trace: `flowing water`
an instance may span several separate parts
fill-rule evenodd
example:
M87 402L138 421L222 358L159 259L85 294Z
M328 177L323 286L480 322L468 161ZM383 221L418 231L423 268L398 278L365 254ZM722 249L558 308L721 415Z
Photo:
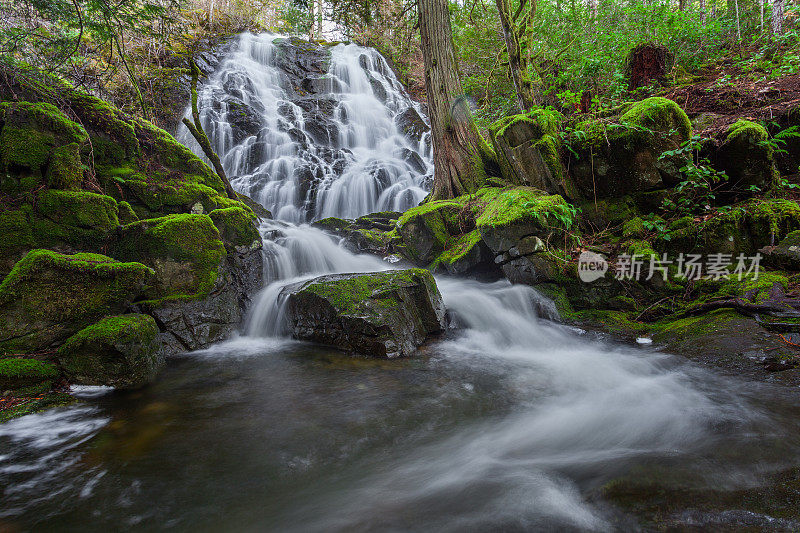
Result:
M295 48L285 39L266 34L259 35L243 34L234 49L223 61L199 93L201 121L235 187L260 202L279 219L294 223L333 216L353 218L367 213L390 210L403 211L418 204L427 193L423 188L431 168L429 134L422 131L402 134L397 121L410 108L420 112L419 106L410 99L382 56L373 50L350 44L340 44L331 48L329 61L317 61L329 65L326 73L319 74L303 60L294 59ZM183 127L178 137L200 154L199 147ZM244 123L237 119L245 109L250 119Z
M307 219L306 204L260 197L285 219L264 222L266 286L255 302L241 338L172 359L156 383L136 392L82 389L83 403L28 416L0 425L0 528L76 530L141 529L279 531L600 531L636 529L638 520L605 501L601 488L609 483L647 482L657 494L741 490L756 487L770 473L798 463L800 407L795 392L723 378L670 355L616 343L552 322L553 305L529 287L443 278L437 280L454 325L442 338L427 344L415 358L387 361L356 359L327 348L293 341L285 337L278 294L284 284L323 273L376 271L393 267L379 258L351 255L323 232L298 221ZM352 195L358 205L323 204L330 214L356 216L383 205ZM360 92L365 89L337 70L352 67L350 59L337 64L336 57L358 57L359 48L335 47L331 69ZM262 65L263 77L249 80L263 94L277 94L276 75L264 60L246 68ZM245 44L225 60L221 72L234 71ZM758 524L781 525L768 517L747 515ZM266 37L243 36L242 43L263 44ZM419 175L397 182L413 191ZM243 191L256 177L235 180ZM292 178L268 181L277 190ZM213 140L219 145L226 129L221 125ZM324 182L331 195L338 194L336 184ZM350 94L340 87L341 102Z

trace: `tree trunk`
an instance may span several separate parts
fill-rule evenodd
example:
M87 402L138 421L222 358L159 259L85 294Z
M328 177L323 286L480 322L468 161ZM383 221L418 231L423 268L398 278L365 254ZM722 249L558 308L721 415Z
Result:
M699 7L701 24L705 27L707 15L706 8L706 0L699 0Z
M189 62L189 68L191 75L191 111L193 122L185 117L181 120L198 143L206 156L212 164L213 168L225 187L226 193L229 198L238 200L238 196L227 177L220 160L218 156L212 147L209 139L203 129L200 119L198 103L198 95L197 88L200 71L194 59L190 57Z
M522 0L516 14L512 13L511 5L509 0L496 0L507 50L509 62L509 69L516 93L518 105L522 113L531 109L535 104L533 93L533 88L528 61L522 55L522 45L521 41L528 31L533 14L534 4L532 4L529 13L522 14L527 0Z
M772 29L773 35L779 35L783 33L784 0L773 0L772 19Z
M489 158L490 151L474 124L467 99L463 94L456 62L447 0L418 0L420 36L425 69L425 81L433 145L435 171L433 189L430 199L434 200L450 198L475 191L482 185L486 177L485 163Z

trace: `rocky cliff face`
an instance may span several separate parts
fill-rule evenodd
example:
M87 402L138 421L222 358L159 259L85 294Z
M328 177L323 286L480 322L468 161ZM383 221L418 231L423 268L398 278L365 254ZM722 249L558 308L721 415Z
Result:
M73 382L134 388L152 379L167 354L203 347L227 337L239 326L251 295L260 286L262 273L261 238L256 227L257 216L244 202L226 197L222 183L209 167L166 132L145 121L131 117L98 99L73 89L43 73L12 65L3 67L4 84L0 88L0 196L0 277L0 357L25 357L51 361Z

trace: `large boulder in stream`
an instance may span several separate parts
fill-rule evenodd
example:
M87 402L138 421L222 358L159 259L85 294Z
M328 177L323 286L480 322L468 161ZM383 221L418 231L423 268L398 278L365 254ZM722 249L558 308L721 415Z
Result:
M287 286L280 296L286 299L286 316L294 338L331 345L346 351L379 358L392 358L411 355L430 335L442 332L445 327L445 308L440 294L431 273L421 268L363 274L340 274L328 275Z

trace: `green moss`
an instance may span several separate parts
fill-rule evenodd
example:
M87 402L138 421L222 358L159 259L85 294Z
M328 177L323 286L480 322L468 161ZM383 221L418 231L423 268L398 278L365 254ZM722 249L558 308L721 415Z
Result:
M140 173L136 173L125 180L124 185L148 211L138 214L140 218L151 218L154 214L187 212L199 203L205 212L209 212L217 208L221 196L215 189L196 182L197 177L192 175L175 175L170 177L158 175L148 177Z
M457 238L453 245L439 255L428 268L435 272L438 266L451 265L467 256L481 241L481 237L480 232L476 229Z
M636 217L631 219L624 223L622 230L622 236L628 238L632 237L636 237L640 238L644 236L646 232L644 225L644 221L640 217Z
M82 191L47 190L38 196L36 208L42 215L57 223L74 227L105 231L109 231L119 225L118 218L118 206L116 201L113 197Z
M582 219L588 221L597 228L601 229L607 226L618 226L640 215L635 202L631 196L623 196L618 198L612 198L600 199L595 203L594 201L583 203L580 207L582 215Z
M339 232L348 229L352 225L353 221L334 217L329 217L313 222L312 226L325 230L333 232Z
M71 143L54 148L50 157L46 178L47 183L49 187L59 189L75 189L79 187L83 178L83 165L81 159L81 146L77 143Z
M56 357L63 372L71 382L92 385L109 385L121 388L136 388L151 381L163 363L158 339L159 329L155 321L151 316L143 314L129 314L107 317L81 330L72 336L58 349Z
M71 144L82 145L88 138L86 131L79 125L71 120L54 106L48 103L15 102L0 103L4 118L4 123L0 138L0 156L5 170L24 170L40 177L45 173L53 151L57 147ZM55 162L57 166L64 163L65 154L61 153ZM59 169L66 172L70 169Z
M800 206L795 200L777 199L771 199L767 200L754 200L749 204L747 208L751 222L754 226L755 231L769 232L779 239L791 231L800 228Z
M30 205L19 209L4 209L0 208L0 258L11 260L12 264L16 262L18 253L22 251L26 251L36 247L36 239L33 234L33 230L30 218L31 210ZM12 265L4 266L0 264L0 278L10 269Z
M105 317L96 323L86 327L74 335L65 343L60 351L69 351L69 344L85 341L101 340L112 344L123 337L133 334L138 338L140 337L152 340L158 333L158 329L152 316L142 314L130 314Z
M504 117L490 125L490 131L493 136L504 136L512 126L524 124L527 130L533 134L528 139L539 138L545 135L556 135L562 120L563 116L552 108L536 108L526 113Z
M169 133L141 119L134 119L133 124L137 136L143 149L162 166L196 176L198 184L208 187L221 195L225 191L223 183L216 173L187 147L180 143Z
M769 136L765 128L757 123L744 119L740 119L726 130L726 142L735 142L744 140L755 145L760 142L768 140Z
M477 228L488 227L501 227L520 222L527 222L534 223L543 229L551 228L568 229L575 223L576 210L559 195L546 195L541 191L528 187L517 187L499 191L495 197L491 200L476 220Z
M648 262L652 256L660 257L660 255L654 250L652 245L649 241L643 240L634 240L629 242L627 248L628 252L631 256L635 256Z
M311 281L301 289L300 293L311 293L319 296L331 303L336 309L339 314L360 316L364 314L372 315L376 314L375 308L394 308L403 303L397 300L396 289L417 285L421 282L427 285L434 294L438 292L433 277L429 271L422 269L407 269L374 273L331 281ZM369 301L369 305L363 304Z
M0 359L0 389L16 389L29 386L33 384L52 380L58 377L58 370L52 363L44 362L33 359L11 358Z
M620 120L625 123L637 125L655 131L665 132L676 131L683 140L688 140L692 135L692 128L691 123L687 115L674 101L660 97L651 97L636 103L626 112L621 116Z
M220 266L227 252L211 217L201 214L175 214L153 219L142 220L122 227L118 241L111 246L113 255L124 260L139 261L155 269L156 276L148 295L148 300L158 300L160 304L169 299L201 298L206 296L215 284Z
M118 203L118 219L120 224L125 225L138 221L138 217L133 209L129 203L124 201Z
M638 334L642 334L650 331L651 326L637 321L631 317L636 314L623 311L603 309L590 309L573 313L571 317L574 322L583 323L602 326L603 328L616 333L628 335Z
M70 255L40 249L31 251L16 264L0 285L0 320L5 324L0 333L0 353L16 353L48 347L102 316L117 313L128 306L135 295L139 293L154 272L141 263L122 263L103 255L85 253Z
M222 209L217 209L210 212L209 216L218 230L223 242L228 246L237 247L245 246L250 247L261 242L261 238L256 225L256 218L251 210L238 207L230 207Z

